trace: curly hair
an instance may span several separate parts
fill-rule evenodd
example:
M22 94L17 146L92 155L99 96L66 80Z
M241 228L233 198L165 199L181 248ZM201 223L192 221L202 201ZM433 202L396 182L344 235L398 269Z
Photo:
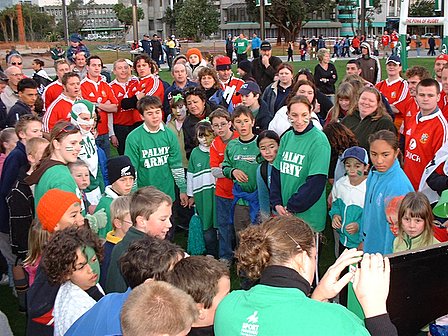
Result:
M251 225L240 233L240 244L235 254L238 261L237 268L239 272L242 271L249 279L258 279L263 271L267 266L280 265L284 265L299 253L306 253L310 256L314 243L314 235L312 229L302 220L294 216L280 216L268 220L260 225Z
M338 122L331 122L322 129L324 133L327 137L329 142L332 149L333 150L340 155L344 152L344 150L350 147L357 146L358 142L353 132L348 128L344 125Z
M97 236L86 226L80 227L73 227L58 231L54 234L52 238L45 247L41 262L42 266L46 273L50 282L54 284L61 284L68 280L66 278L74 272L77 259L77 250L87 246L92 247L95 251L97 257L101 262L102 252L102 246Z

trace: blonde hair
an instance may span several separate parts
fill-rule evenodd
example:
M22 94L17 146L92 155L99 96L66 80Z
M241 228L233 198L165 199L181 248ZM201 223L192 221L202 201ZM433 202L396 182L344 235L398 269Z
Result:
M351 115L356 108L358 100L357 98L357 94L353 86L350 83L346 82L340 84L336 92L335 105L331 109L331 113L332 111L330 122L338 122L341 110L338 99L349 99L350 103L348 110L346 111L346 115Z
M37 218L32 222L28 235L28 251L27 258L23 261L24 266L29 265L34 265L42 255L45 246L49 240L50 236L49 231L42 229L41 224Z
M131 196L127 195L128 196L121 196L113 200L110 206L110 217L113 225L114 218L115 219L122 221L130 212Z
M322 61L325 55L326 54L330 54L330 50L326 48L320 48L317 52L317 57L320 63Z
M150 281L137 286L132 290L123 306L120 318L123 336L159 336L163 334L171 335L175 335L189 328L198 317L199 313L195 303L191 296L174 286L162 281Z
M49 145L49 141L47 139L38 137L35 137L28 140L26 146L26 151L27 155L35 155L40 145Z

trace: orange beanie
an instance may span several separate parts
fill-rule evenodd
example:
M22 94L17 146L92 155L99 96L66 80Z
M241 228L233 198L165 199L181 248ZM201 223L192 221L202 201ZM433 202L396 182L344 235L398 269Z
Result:
M55 228L64 214L72 204L77 203L81 203L79 198L73 193L65 191L58 189L50 189L40 199L36 209L38 218L41 223L43 229L53 234Z
M193 54L197 55L199 57L199 61L202 61L202 55L200 50L196 48L191 48L187 51L186 56L189 61L189 57Z

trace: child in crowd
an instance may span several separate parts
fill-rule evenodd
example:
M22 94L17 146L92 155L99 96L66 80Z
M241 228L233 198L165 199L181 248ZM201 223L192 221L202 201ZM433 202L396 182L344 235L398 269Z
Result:
M184 121L186 117L187 110L186 108L185 101L181 93L177 93L171 100L171 119L167 122L166 126L170 129L177 135L178 143L179 143L182 157L182 167L187 170L188 164L188 159L187 161L184 145L184 135L182 126Z
M153 187L143 187L132 194L131 199L130 212L132 225L123 238L113 249L111 256L106 283L106 290L108 293L113 292L125 292L128 286L120 271L119 260L129 246L131 242L142 238L146 235L152 236L160 239L164 239L172 225L170 221L172 201L169 196Z
M95 132L95 105L89 101L85 100L78 100L73 106L70 115L72 124L79 128L82 138L82 148L78 155L78 157L86 163L89 170L90 182L85 191L87 199L91 205L96 206L100 199L105 187L102 171L100 165L100 157L98 153L98 149L93 132Z
M258 84L251 81L249 81L242 85L237 94L241 95L242 104L250 109L255 119L253 130L254 134L258 134L262 131L268 129L269 123L273 119L274 113L270 111L267 104L261 97L262 92Z
M102 287L98 284L100 273L99 259L102 252L100 243L96 235L89 228L84 228L73 227L56 232L45 248L41 262L50 282L60 286L55 299L53 314L54 318L54 336L62 336L77 319L94 305L100 298L92 298L86 291L95 286L102 292Z
M2 171L4 162L9 154L16 146L18 140L18 136L17 136L14 128L5 128L7 129L3 129L0 133L0 177Z
M400 166L397 158L399 154L398 141L397 137L393 132L386 130L382 130L373 134L369 137L370 151L370 157L373 167L370 172L367 179L367 187L362 222L360 232L364 234L363 250L367 253L378 253L385 254L392 253L394 236L390 229L386 216L385 208L391 199L397 196L404 195L414 190L412 185Z
M138 110L144 119L144 123L129 134L126 140L125 154L129 157L137 173L137 188L151 185L169 195L171 199L175 199L175 191L174 184L178 185L180 192L179 198L182 206L188 206L188 197L186 194L186 183L182 166L182 157L179 144L175 134L162 123L162 104L159 98L155 96L146 96L138 101Z
M280 142L278 134L270 130L265 130L260 133L257 139L257 144L259 148L261 156L263 157L264 161L262 161L257 170L257 188L260 207L260 216L261 221L268 219L272 214L269 197L272 169L272 165L277 155Z
M83 160L79 159L78 158L75 162L71 162L67 165L71 174L75 181L81 194L81 199L83 203L84 209L88 209L87 213L91 213L95 206L92 207L86 196L86 190L90 184L90 174L88 166Z
M195 128L198 147L193 149L190 156L187 174L187 195L190 197L189 202L190 207L195 205L197 213L202 221L204 241L205 241L206 254L214 256L218 256L218 245L216 227L216 211L214 195L215 193L215 177L212 175L210 167L210 146L214 138L214 134L211 124L207 121L200 121Z
M110 207L113 200L121 196L129 195L131 192L134 184L135 176L135 169L130 160L126 155L110 158L107 163L109 182L112 184L106 187L105 192L96 208L96 212L103 210L107 216L107 222L106 226L98 231L99 238L105 238L107 233L113 229L112 224L111 209Z
M110 205L110 217L113 229L107 233L105 242L103 246L104 252L103 261L101 265L100 285L105 287L107 275L107 271L109 267L112 251L116 244L120 242L132 225L130 214L130 204L131 196L121 196L114 199Z
M234 224L235 234L247 227L248 225L257 223L258 218L259 208L256 173L258 166L257 158L260 152L257 146L257 136L253 134L252 129L255 123L255 119L250 109L242 105L238 105L235 109L232 115L232 123L239 135L238 139L231 140L226 148L222 168L224 176L234 180L234 184L232 192L234 196L234 200L232 205L231 218Z
M332 207L329 213L332 222L332 226L339 234L339 256L347 248L349 249L358 247L362 239L359 231L363 213L364 201L366 190L366 181L369 164L367 151L363 147L354 146L345 150L341 158L346 171L346 175L338 180L334 185L332 191Z
M35 215L34 200L33 193L29 185L24 182L25 177L30 175L35 169L37 165L40 161L44 151L49 143L46 139L38 137L30 139L27 143L26 148L28 162L28 166L25 166L20 170L18 178L7 197L6 201L9 209L10 221L11 246L13 254L20 260L24 260L28 251L28 232Z
M0 182L0 251L7 261L8 267L8 272L11 288L13 285L12 266L15 261L10 245L9 211L6 199L18 177L22 168L28 164L26 148L27 141L35 137L42 137L42 124L39 118L32 115L23 115L15 125L15 131L19 140L16 146L10 153L4 162Z
M230 292L230 277L229 270L220 262L212 258L205 256L193 256L180 260L174 267L169 276L169 282L193 297L199 312L199 318L193 322L189 336L214 336L213 326L216 309L220 302Z
M203 59L202 54L200 50L196 48L191 48L187 51L186 55L188 62L186 63L187 73L191 73L192 74L190 78L193 82L197 82L198 80L198 74L202 68L206 67L207 66L207 62Z
M224 159L225 148L230 141L238 137L238 133L231 130L231 118L229 113L223 108L218 108L210 114L209 119L216 136L211 145L210 150L210 165L212 175L216 178L215 197L217 218L216 218L219 235L219 259L229 264L233 261L233 250L235 238L233 227L228 215L232 206L233 198L232 190L233 186L233 181L223 175L222 168L222 163Z
M439 241L433 236L433 224L434 218L429 201L423 193L419 192L409 192L404 198L401 203L398 214L398 234L393 243L393 252L399 252L414 249L421 248L439 243Z
M39 266L42 255L44 248L48 241L50 236L50 233L42 228L41 223L36 219L35 219L29 230L28 241L29 242L28 247L29 247L26 259L23 262L23 266L28 276L28 285L31 287L34 282L38 266Z
M167 283L159 281L150 281L139 286L132 291L124 305L121 314L121 323L123 336L173 335L185 335L189 334L193 322L197 319L199 314L194 301L191 297L183 291Z
M127 291L123 293L111 293L106 295L72 325L64 336L83 336L88 335L93 336L116 335L121 335L120 314L123 304L133 289L150 279L160 281L166 281L168 275L171 271L176 263L184 256L184 251L178 246L166 240L161 240L157 238L148 236L142 238L135 241L130 244L128 249L120 259L120 263L121 271L129 287ZM130 197L128 196L115 200L112 204L124 198Z
M326 117L325 121L325 125L331 122L338 122L342 120L345 116L353 113L357 106L357 93L354 88L350 83L344 82L338 86L336 91L335 104L329 111Z

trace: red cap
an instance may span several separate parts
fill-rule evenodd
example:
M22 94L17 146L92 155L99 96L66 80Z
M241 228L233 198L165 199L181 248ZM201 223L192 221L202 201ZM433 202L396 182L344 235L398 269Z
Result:
M231 63L232 63L229 57L225 56L223 56L215 59L215 62L216 70L224 70L231 69Z
M443 53L441 54L436 57L436 61L441 60L447 61L448 63L448 56L447 54L443 54Z

